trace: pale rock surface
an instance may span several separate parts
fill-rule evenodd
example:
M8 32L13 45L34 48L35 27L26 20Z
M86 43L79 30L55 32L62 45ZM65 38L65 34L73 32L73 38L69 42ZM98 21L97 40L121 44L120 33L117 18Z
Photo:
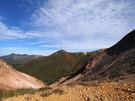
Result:
M0 88L5 89L20 89L31 88L38 89L44 87L45 87L44 83L37 79L24 73L20 72L16 70L11 66L7 64L7 63L2 60L0 60Z

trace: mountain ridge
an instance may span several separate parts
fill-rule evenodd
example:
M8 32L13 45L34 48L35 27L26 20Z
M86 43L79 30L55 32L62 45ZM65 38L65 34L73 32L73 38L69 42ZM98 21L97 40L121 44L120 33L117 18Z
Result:
M106 49L98 54L94 55L94 57L89 58L89 61L78 71L69 76L59 83L55 84L57 85L62 84L67 84L75 82L75 81L80 82L86 81L101 80L111 80L117 77L130 75L131 74L135 74L135 53L135 30L134 30L130 32L125 36L121 39L121 40L111 47L107 49Z
M2 59L8 63L9 64L23 63L25 63L31 60L42 56L40 55L32 55L22 54L18 54L12 53L10 54L5 56L1 56L0 59Z
M17 69L17 70L25 73L35 77L41 80L46 83L50 83L49 84L54 81L54 82L61 78L63 76L65 76L72 72L73 72L77 69L79 68L75 67L76 63L83 57L86 56L82 53L69 53L65 51L58 51L48 56L38 57L40 58L34 59L24 64L17 65L13 65L13 67Z
M131 48L135 47L135 38L134 40L135 36L135 29L130 32L125 36L118 42L114 45L106 50L109 55L118 54L119 54L127 50L127 49L131 49Z
M84 52L72 53L67 52L64 50L60 50L48 56L38 57L40 58L34 59L24 64L14 65L12 66L15 68L19 71L20 71L35 77L50 85L51 84L57 81L63 77L65 77L74 73L84 66L89 60L91 58L97 54L104 50L98 50L93 52L89 52L86 54L82 53Z

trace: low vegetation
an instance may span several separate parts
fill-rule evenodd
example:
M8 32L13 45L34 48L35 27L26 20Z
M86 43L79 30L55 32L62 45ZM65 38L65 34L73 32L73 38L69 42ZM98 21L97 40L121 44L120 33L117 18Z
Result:
M27 94L36 94L34 93L39 91L40 90L30 89L22 89L18 90L0 90L0 101L4 98L6 98L16 96Z
M87 55L83 53L69 53L63 50L61 50L49 56L43 57L38 58L24 64L13 64L12 66L17 70L25 73L35 77L44 82L44 83L51 84L55 82L61 78L69 75L77 71L83 67L91 58L97 54L99 54L100 50L99 52L97 51L91 53L87 53Z
M56 89L52 90L51 91L50 89L46 91L45 89L40 95L42 97L47 97L53 94L56 94L61 95L65 92L64 91L60 89Z

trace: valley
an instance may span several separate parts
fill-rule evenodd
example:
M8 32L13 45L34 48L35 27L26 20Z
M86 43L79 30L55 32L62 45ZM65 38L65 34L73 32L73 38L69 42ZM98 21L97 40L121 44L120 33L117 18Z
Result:
M117 43L111 47L107 49L102 49L92 52L82 53L84 52L76 53L70 53L63 50L58 51L48 56L44 56L33 59L25 63L13 64L11 66L7 64L2 60L0 60L0 76L1 74L0 80L1 96L1 100L6 101L134 101L135 99L135 41L135 30L133 30L124 37ZM23 91L17 91L21 89Z
M0 0L0 101L135 101L135 0Z

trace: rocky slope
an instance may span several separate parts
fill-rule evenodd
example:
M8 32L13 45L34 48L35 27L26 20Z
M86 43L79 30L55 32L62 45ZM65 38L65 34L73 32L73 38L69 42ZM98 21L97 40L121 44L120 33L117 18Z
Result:
M118 79L116 78L115 80L107 82L107 81L98 82L100 81L85 82L82 82L77 84L65 85L55 87L51 88L45 89L39 92L37 92L34 94L27 94L19 96L16 97L16 96L9 98L3 100L6 101L135 101L135 76L131 75L129 76L124 76Z
M104 79L108 79L106 80L112 79L116 77L122 76L124 75L135 74L135 30L134 30L128 34L123 38L116 44L108 49L107 49L99 56L90 61L91 62L87 64L88 68L88 70L86 70L87 74L83 79L84 80L89 80Z
M33 77L18 71L11 67L11 66L7 64L2 60L0 60L0 88L3 89L19 89L28 88L32 88L36 89L41 88L45 86L41 81Z

